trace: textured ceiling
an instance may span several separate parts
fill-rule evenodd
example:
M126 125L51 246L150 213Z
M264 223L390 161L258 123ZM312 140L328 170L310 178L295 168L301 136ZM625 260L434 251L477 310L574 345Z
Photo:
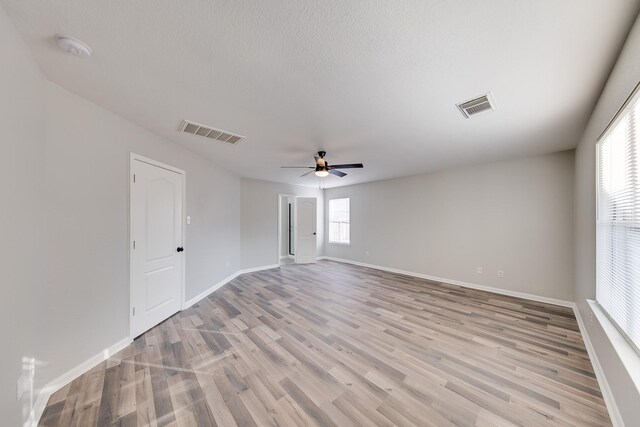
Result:
M486 161L574 148L639 7L637 0L435 1L327 1L84 0L0 0L27 42L44 74L52 81L152 131L205 156L219 166L246 177L306 185L319 185L316 176L298 177L304 171L279 169L281 165L313 165L313 153L325 148L329 163L363 162L365 169L349 171L347 178L329 177L323 181L326 187L390 178ZM184 118L247 136L237 147L176 132ZM454 103L491 91L499 108L495 111L464 120ZM93 47L94 55L85 61L62 53L56 48L54 37L58 32L77 36Z

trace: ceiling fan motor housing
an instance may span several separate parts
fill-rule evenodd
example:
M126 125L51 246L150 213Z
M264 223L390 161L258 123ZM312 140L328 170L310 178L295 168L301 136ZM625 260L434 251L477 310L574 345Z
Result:
M345 168L361 168L364 166L360 163L354 164L341 164L330 166L328 162L323 158L327 153L321 150L317 152L318 156L314 156L316 164L315 167L311 167L297 166L294 167L290 166L283 166L283 168L290 168L311 169L311 170L300 176L303 177L313 172L319 177L325 177L331 174L339 177L343 177L347 175L347 174L339 170Z

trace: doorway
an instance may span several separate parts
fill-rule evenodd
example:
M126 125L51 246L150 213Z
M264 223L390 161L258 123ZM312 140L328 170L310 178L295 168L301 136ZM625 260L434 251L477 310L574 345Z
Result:
M295 223L295 213L296 199L294 195L279 194L278 221L278 256L280 265L286 265L295 263L295 240L296 236Z
M181 310L184 297L184 233L183 208L185 204L185 172L167 165L133 154L130 160L130 333L132 338L136 337Z

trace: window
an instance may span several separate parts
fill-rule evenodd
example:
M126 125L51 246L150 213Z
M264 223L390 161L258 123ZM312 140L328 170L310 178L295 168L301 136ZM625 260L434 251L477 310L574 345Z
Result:
M333 199L329 201L329 242L333 243L350 244L350 198L343 198L341 199Z
M610 125L597 145L597 284L596 299L617 327L636 348L640 348L640 170L640 128L640 92L638 92Z

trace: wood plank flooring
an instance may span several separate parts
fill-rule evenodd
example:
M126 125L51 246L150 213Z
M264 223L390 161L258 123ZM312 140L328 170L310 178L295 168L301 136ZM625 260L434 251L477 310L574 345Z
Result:
M40 426L289 426L306 425L333 426L371 426L608 426L610 421L571 309L488 293L330 261L322 261L315 265L292 265L240 276L191 308L176 315L136 339L133 344L64 387L50 398Z

